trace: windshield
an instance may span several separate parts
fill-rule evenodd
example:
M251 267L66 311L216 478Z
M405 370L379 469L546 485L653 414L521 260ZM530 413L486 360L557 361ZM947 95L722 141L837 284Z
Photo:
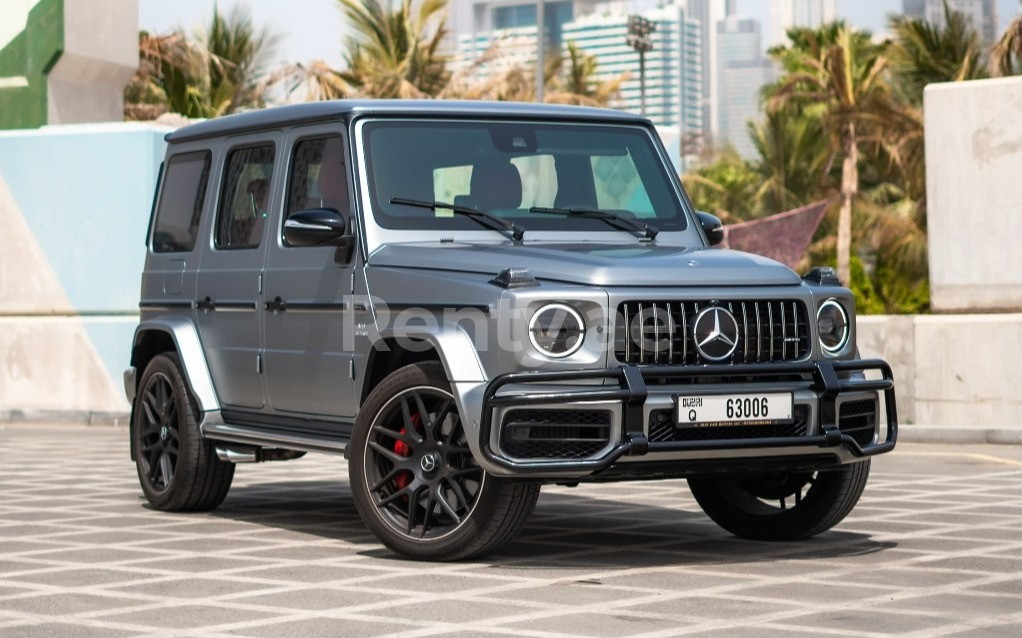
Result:
M392 199L410 199L475 208L532 231L561 230L621 232L594 218L530 213L530 208L581 208L605 211L652 224L664 231L684 231L687 221L671 180L648 132L641 127L592 124L450 121L374 121L365 126L366 152L372 204L378 225L391 229L478 230L478 224L447 209L430 210L393 203Z

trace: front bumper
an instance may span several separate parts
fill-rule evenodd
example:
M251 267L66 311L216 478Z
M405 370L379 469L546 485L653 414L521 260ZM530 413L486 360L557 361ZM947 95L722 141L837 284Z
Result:
M504 476L559 479L644 478L660 476L689 476L731 471L808 468L853 462L894 449L898 427L892 370L883 360L853 360L772 364L697 366L621 366L614 369L511 373L495 377L484 390L480 428L480 451L489 465ZM697 383L707 379L721 381L751 379L774 388L787 386L811 397L815 405L817 426L807 435L652 442L647 435L648 403L655 396L662 401L664 383ZM512 407L547 406L560 404L613 406L620 415L620 427L611 443L596 457L579 460L549 459L525 460L510 458L495 449L494 414ZM885 439L863 445L839 428L838 406L843 397L882 393L887 423ZM543 391L543 385L601 382L618 385L560 387L553 391ZM865 372L879 372L882 379L866 380ZM514 392L500 392L514 386ZM805 381L792 383L794 377Z

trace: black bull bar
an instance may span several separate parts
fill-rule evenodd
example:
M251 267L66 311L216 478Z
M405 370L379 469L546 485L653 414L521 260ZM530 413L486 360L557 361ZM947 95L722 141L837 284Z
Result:
M844 448L856 457L863 458L891 451L896 444L898 428L893 376L890 366L884 360L827 361L778 364L711 365L689 366L647 366L625 365L608 369L512 373L496 376L485 389L480 427L481 450L489 462L518 474L527 475L573 472L596 473L608 468L624 455L643 455L653 452L666 452L793 447ZM643 409L648 393L646 380L755 377L757 382L795 375L812 375L810 389L817 394L820 434L810 436L688 441L650 442L646 437ZM512 462L495 454L490 445L494 408L589 401L618 401L624 404L622 438L604 457L589 461ZM836 400L841 394L865 391L883 391L887 420L887 440L863 447L850 436L841 432L837 422ZM510 384L560 382L599 379L616 379L619 387L582 388L566 392L542 392L497 396L498 390ZM880 371L883 379L873 380L839 377L839 373L864 372Z

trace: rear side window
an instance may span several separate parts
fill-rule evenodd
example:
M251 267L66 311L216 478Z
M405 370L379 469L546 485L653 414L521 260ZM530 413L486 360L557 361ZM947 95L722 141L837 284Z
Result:
M167 163L153 234L153 251L157 253L180 252L188 252L194 249L210 172L211 158L210 151L176 154Z
M274 158L274 148L272 144L234 149L228 156L219 207L216 235L217 248L248 248L258 246L268 212L270 189Z

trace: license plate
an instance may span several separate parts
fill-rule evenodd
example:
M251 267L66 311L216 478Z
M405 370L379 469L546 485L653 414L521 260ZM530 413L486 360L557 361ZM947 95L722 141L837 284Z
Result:
M676 396L676 422L679 427L713 427L735 425L768 425L791 421L793 412L792 393L767 393L761 394L710 395Z

